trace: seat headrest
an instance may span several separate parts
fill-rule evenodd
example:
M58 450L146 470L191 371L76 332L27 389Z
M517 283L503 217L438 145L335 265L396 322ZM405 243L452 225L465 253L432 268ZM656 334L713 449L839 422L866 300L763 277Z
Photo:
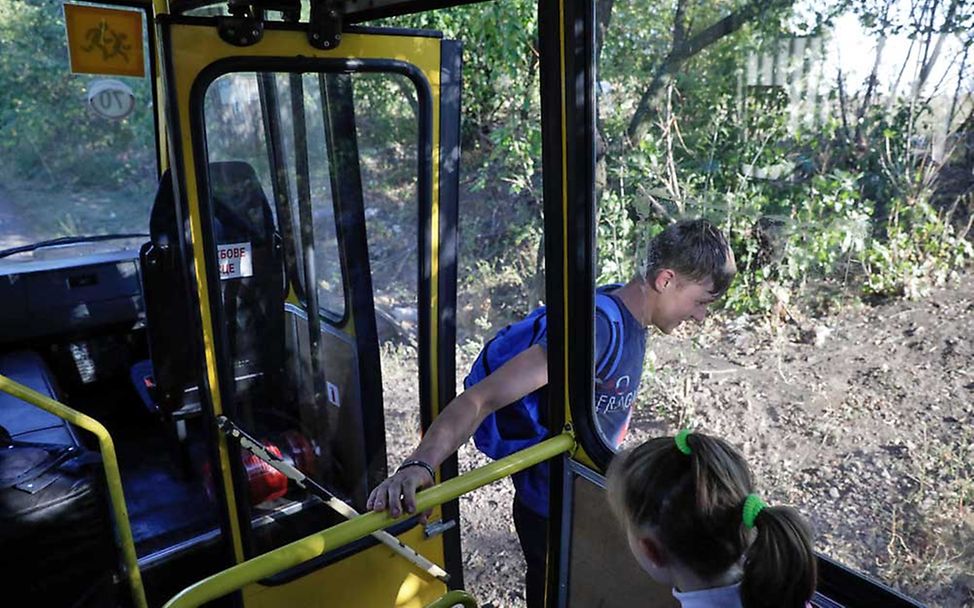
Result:
M216 230L218 241L227 242L238 240L251 241L256 247L270 241L274 232L274 222L270 207L259 179L253 167L245 161L211 162L209 172L211 197L217 222Z
M176 233L176 216L171 171L167 168L161 177L150 214L150 237L153 243L175 245Z
M259 179L252 166L242 161L213 162L209 165L210 193L216 222L214 228L218 242L251 241L256 247L271 241L275 227L272 213ZM176 217L171 172L167 169L161 178L150 215L150 233L153 243L174 243L176 238Z

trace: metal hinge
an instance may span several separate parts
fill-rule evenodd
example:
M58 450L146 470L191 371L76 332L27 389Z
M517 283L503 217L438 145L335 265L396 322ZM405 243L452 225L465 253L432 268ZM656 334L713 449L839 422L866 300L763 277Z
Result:
M263 16L263 11L251 5L250 1L230 0L228 4L229 16L218 17L218 31L221 39L230 44L237 46L250 46L259 42L262 38L264 29Z
M332 50L340 45L342 37L342 15L337 2L329 0L313 0L311 4L311 15L309 20L308 41L313 47L323 50Z

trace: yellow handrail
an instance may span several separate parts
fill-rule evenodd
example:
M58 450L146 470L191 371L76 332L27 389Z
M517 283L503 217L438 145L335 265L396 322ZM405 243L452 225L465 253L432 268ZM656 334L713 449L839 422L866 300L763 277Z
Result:
M430 604L425 608L452 608L459 605L465 608L478 608L478 605L474 597L464 591L456 590L447 593Z
M251 584L355 541L378 530L385 529L408 516L392 519L387 512L364 514L236 565L200 581L181 591L166 604L164 608L177 608L196 607ZM417 497L417 512L425 511L473 490L571 450L575 447L574 437L566 432L536 445L442 483L419 493Z
M94 434L98 440L112 508L123 555L123 561L127 572L130 589L137 608L147 608L147 604L123 492L118 463L113 442L106 428L91 417L84 415L53 399L0 374L0 390L29 403Z

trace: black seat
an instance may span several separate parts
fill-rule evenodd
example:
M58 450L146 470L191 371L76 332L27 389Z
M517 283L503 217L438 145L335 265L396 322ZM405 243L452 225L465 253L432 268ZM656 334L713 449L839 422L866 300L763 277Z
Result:
M4 392L0 392L0 428L5 428L13 440L24 442L49 444L68 447L80 445L74 430L68 422L40 408ZM53 377L43 359L34 351L19 351L0 355L0 374L55 400L59 398L55 389Z
M112 525L98 455L83 448L75 429L66 421L32 404L0 391L0 548L0 577L5 597L37 598L40 604L54 606L98 606L115 605L113 576L117 562ZM51 372L41 357L31 350L0 354L0 374L55 400L59 399Z
M150 240L140 248L140 269L144 310L146 315L150 362L138 362L133 368L133 380L137 390L150 408L171 412L182 406L184 388L199 384L199 362L196 340L191 339L194 300L191 296L188 279L190 268L183 260L179 248L175 203L170 170L166 170L161 179L150 215Z
M254 169L247 162L211 162L209 173L213 226L219 257L222 253L220 280L226 331L236 381L247 390L274 390L280 381L284 352L284 300L286 291L281 241L270 206ZM198 386L201 367L194 325L197 304L195 288L189 289L187 278L193 275L192 261L182 259L179 251L175 201L169 171L162 178L150 217L150 241L141 248L140 259L151 368L142 364L133 369L133 379L141 393L152 401L150 406L171 414L185 405L187 388ZM151 370L151 379L146 378L146 370Z
M278 385L283 368L284 348L284 311L285 289L282 240L276 228L269 204L254 169L245 162L220 162L210 164L210 190L214 213L214 229L218 245L229 253L244 248L251 254L250 276L236 276L247 274L238 267L225 274L220 272L228 340L234 363L235 378L257 374L267 377L265 383Z

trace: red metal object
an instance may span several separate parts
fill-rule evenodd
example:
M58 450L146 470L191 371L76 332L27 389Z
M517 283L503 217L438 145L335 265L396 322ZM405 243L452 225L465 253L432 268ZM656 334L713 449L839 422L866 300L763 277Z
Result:
M248 479L251 504L255 505L282 497L287 493L288 480L286 476L252 454L247 453L242 456ZM280 449L275 444L265 443L267 451L279 457L283 457Z

